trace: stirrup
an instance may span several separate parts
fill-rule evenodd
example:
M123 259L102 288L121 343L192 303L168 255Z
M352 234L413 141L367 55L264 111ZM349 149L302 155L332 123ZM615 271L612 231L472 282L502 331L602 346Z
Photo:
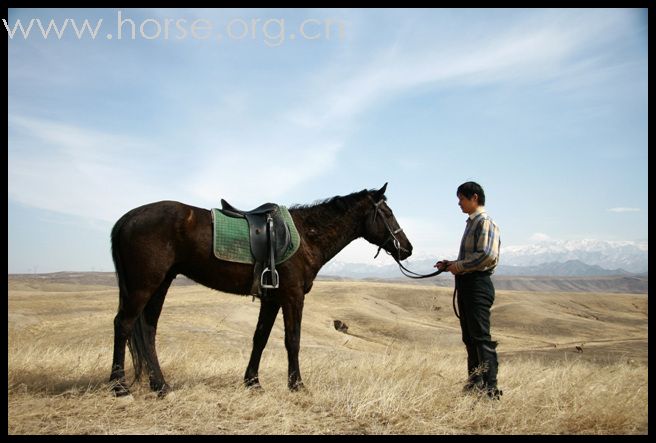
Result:
M261 279L260 283L262 288L269 289L277 289L279 286L279 277L278 272L275 268L272 272L269 267L265 268L261 275ZM271 273L271 278L272 284L270 285L265 284L265 275L267 272Z

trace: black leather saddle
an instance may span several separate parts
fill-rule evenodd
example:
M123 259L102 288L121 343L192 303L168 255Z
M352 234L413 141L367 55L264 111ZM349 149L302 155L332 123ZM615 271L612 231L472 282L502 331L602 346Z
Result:
M291 243L291 233L277 204L271 203L266 203L250 211L242 211L232 206L225 200L221 199L221 212L227 216L246 219L249 226L249 232L250 248L255 262L254 271L254 279L251 291L252 295L262 295L262 289L275 289L279 287L279 279L277 270L275 269L276 261L284 255Z

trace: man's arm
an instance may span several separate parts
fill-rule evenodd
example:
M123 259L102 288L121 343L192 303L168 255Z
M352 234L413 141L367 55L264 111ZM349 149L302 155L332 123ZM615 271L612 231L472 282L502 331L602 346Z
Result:
M486 218L480 222L480 232L478 236L478 240L475 246L475 252L466 254L465 259L452 262L448 270L456 274L481 270L493 266L498 262L499 250L499 229L490 219Z

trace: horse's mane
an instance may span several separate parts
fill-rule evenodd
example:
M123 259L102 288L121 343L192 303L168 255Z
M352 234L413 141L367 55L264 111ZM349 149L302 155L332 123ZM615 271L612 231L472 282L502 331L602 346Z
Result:
M355 204L368 194L376 191L375 189L371 190L364 189L364 190L352 193L345 196L336 196L321 200L317 200L310 204L295 204L289 207L289 210L302 210L318 208L333 209L342 212ZM386 200L386 196L382 198Z

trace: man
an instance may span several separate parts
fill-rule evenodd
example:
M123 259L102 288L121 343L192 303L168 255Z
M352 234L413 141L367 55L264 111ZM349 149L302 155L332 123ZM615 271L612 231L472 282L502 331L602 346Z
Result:
M496 348L497 343L491 340L490 331L490 309L495 299L495 290L490 277L498 263L500 246L500 232L498 227L491 219L485 209L485 194L481 186L474 182L465 182L457 188L457 195L462 212L469 214L461 243L458 259L454 261L442 260L437 262L434 267L454 273L462 335L467 350L468 380L464 388L464 392L481 392L496 400L502 393L497 387L497 370L498 366Z

